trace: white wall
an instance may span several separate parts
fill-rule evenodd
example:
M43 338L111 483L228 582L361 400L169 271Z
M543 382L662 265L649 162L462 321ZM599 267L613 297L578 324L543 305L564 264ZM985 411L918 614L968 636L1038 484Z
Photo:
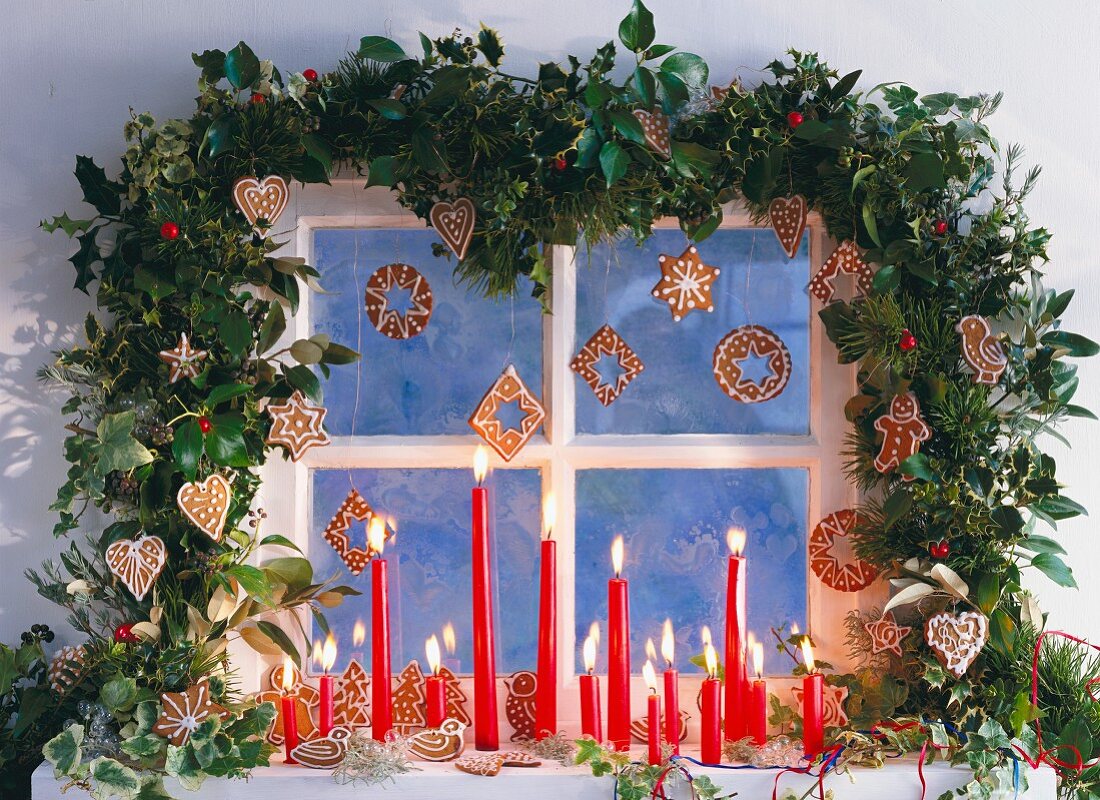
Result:
M457 26L474 31L481 20L503 32L511 72L531 75L538 61L588 53L615 34L627 0L449 0L340 0L53 0L49 2L6 2L0 32L0 568L0 640L10 641L34 621L60 622L58 610L36 596L20 572L61 548L50 536L54 516L46 509L64 473L59 399L44 397L33 375L54 349L67 344L91 303L72 289L71 246L61 235L48 236L35 227L41 218L67 210L75 218L82 210L72 170L75 153L91 155L113 172L122 148L121 128L129 106L163 117L189 114L196 84L189 53L213 47L230 48L241 38L285 70L327 69L363 35L385 33L415 52L417 29L437 37ZM1034 220L1053 230L1051 282L1079 290L1067 320L1073 328L1100 340L1100 281L1087 279L1095 259L1093 234L1100 216L1096 195L1100 106L1095 97L1094 32L1100 28L1100 6L1086 1L1038 4L1024 0L966 3L881 0L754 2L743 0L649 0L657 18L658 38L706 57L716 79L738 74L752 84L758 68L791 46L816 51L842 72L863 67L865 86L902 79L921 91L1005 91L1006 99L992 126L1001 141L1025 144L1029 161L1044 165L1044 177L1029 206ZM1036 581L1057 625L1100 640L1100 621L1087 611L1100 597L1100 561L1090 557L1090 522L1081 520L1062 527L1083 592L1056 590L1046 581ZM1100 497L1092 461L1100 443L1100 424L1079 423L1067 428L1076 450L1058 454L1069 495L1100 512ZM1086 368L1077 401L1100 411L1100 359Z

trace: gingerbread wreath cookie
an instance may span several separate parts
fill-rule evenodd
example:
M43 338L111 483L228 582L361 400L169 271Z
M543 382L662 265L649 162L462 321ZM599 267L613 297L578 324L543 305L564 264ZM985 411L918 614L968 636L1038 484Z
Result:
M365 292L365 303L367 315L374 327L383 334L394 339L409 339L423 332L431 317L433 306L432 290L426 278L413 267L402 263L392 263L379 268L368 279ZM406 311L400 312L389 305L388 293L395 288L408 291L410 306Z
M763 326L755 325L746 325L731 330L719 343L715 349L713 359L713 371L719 385L732 399L746 403L764 402L778 396L785 388L791 375L792 365L790 353L778 335ZM770 373L758 382L744 375L742 362L751 357L766 359Z

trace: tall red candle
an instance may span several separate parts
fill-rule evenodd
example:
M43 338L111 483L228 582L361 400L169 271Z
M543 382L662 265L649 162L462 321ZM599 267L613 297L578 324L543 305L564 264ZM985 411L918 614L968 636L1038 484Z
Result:
M333 728L333 678L330 671L336 660L336 646L334 638L331 633L327 637L323 648L321 657L324 673L319 680L319 732L321 736L327 736Z
M720 712L721 694L721 683L717 678L717 655L712 645L708 643L704 649L704 653L707 672L707 678L703 680L701 690L701 758L704 764L719 764L722 758L722 744Z
M763 643L755 642L752 646L754 669L756 679L751 683L749 695L749 733L752 737L756 745L761 746L767 742L767 685L762 676L763 672Z
M375 556L372 560L372 676L371 680L372 700L371 708L372 724L372 735L375 740L383 741L392 727L392 701L387 562L382 556L386 532L385 523L376 513L371 519L368 530L368 546Z
M556 577L556 543L552 538L554 505L553 496L549 494L544 505L544 525L548 535L541 543L540 572L540 606L538 638L536 714L536 739L542 739L557 733L557 643L556 628L557 622Z
M433 634L426 642L426 657L431 673L425 680L426 724L427 728L438 728L444 721L446 714L446 677L440 674L441 656L438 640Z
M802 647L807 674L803 680L803 700L802 704L803 722L803 739L804 751L807 756L816 757L823 749L823 698L824 676L817 671L808 635L802 639Z
M643 669L643 675L649 691L647 698L648 761L652 766L661 763L661 699L657 693L655 672L651 663L647 660Z
M678 697L678 671L674 667L674 634L671 621L666 619L663 629L661 651L667 667L663 672L664 695L665 740L672 748L673 754L679 754L680 730L680 717Z
M598 742L602 740L602 730L600 688L599 679L594 673L596 658L596 637L591 632L584 642L583 653L586 674L580 676L581 720L582 735L590 736Z
M487 489L481 485L487 472L488 454L484 447L478 446L475 456L475 475L478 484L472 491L473 634L474 665L475 747L479 750L498 750L499 746L493 617L491 556L489 534Z
M621 578L623 555L623 541L621 536L615 539L612 548L612 555L615 577L608 582L608 607L609 611L608 628L608 738L614 750L625 751L630 748L630 644L628 581Z
M746 578L746 559L741 555L745 542L745 532L732 527L726 536L731 552L728 563L725 646L725 740L739 740L748 734L745 710L747 699L744 646L745 642L746 612L745 588Z
M285 658L283 666L281 709L281 717L285 749L285 764L297 764L296 760L291 756L292 752L299 744L298 724L296 711L297 695L293 690L294 686L294 668L289 658Z

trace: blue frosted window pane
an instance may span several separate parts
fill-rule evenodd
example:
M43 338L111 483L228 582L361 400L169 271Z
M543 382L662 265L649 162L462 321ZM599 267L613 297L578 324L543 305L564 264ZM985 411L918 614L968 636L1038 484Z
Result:
M667 304L650 296L660 274L657 259L660 254L680 255L688 244L679 230L661 229L639 248L630 240L578 249L577 336L578 348L602 325L609 322L645 363L645 369L611 405L605 408L585 383L576 377L576 424L578 432L596 434L641 434L714 433L803 435L809 432L809 302L805 287L809 280L808 244L804 241L795 260L787 259L771 229L721 229L697 246L705 263L723 270L713 285L714 312L694 311L674 323ZM746 324L764 325L778 335L791 353L793 370L789 383L778 397L755 405L738 402L726 395L714 378L712 360L716 345L731 329Z
M424 641L450 620L456 629L457 649L449 664L457 673L472 671L471 595L470 492L473 480L469 469L353 469L312 471L312 521L309 552L318 579L336 575L339 581L360 590L363 596L347 598L341 606L325 611L337 640L340 669L353 654L368 666L370 657L371 582L369 566L358 577L352 576L321 534L353 485L378 512L394 518L398 534L394 546L386 550L390 583L392 660L395 673L413 658L424 664ZM496 580L494 613L498 672L505 674L522 669L534 669L537 637L538 536L542 489L538 470L496 470L489 476L491 531ZM367 642L356 653L351 641L355 620L362 619L368 630ZM365 525L356 522L352 533L365 546Z
M576 489L576 637L582 643L593 620L598 620L606 643L607 582L611 576L610 547L615 535L624 535L626 558L623 575L630 583L632 670L639 673L645 660L644 642L650 637L659 645L662 622L670 617L677 633L677 664L684 672L699 672L687 659L701 652L700 630L709 624L720 651L724 635L727 562L726 530L734 524L747 530L748 626L760 641L770 641L769 627L794 622L805 630L807 603L806 532L808 477L805 469L602 469L578 471ZM790 668L769 644L765 644L766 670L786 674ZM606 644L601 647L599 670L606 667ZM576 669L583 669L578 652Z
M412 435L470 434L467 420L488 388L510 361L536 396L541 395L541 364L542 320L538 302L530 297L530 283L522 280L514 300L490 301L454 282L454 260L432 256L431 245L440 239L431 229L320 229L314 235L314 256L326 293L311 297L312 328L362 353L360 364L336 368L324 385L328 430L334 435ZM364 310L365 282L377 268L393 262L409 263L429 280L435 302L431 319L423 333L407 340L393 340L374 329ZM359 410L353 423L357 385Z

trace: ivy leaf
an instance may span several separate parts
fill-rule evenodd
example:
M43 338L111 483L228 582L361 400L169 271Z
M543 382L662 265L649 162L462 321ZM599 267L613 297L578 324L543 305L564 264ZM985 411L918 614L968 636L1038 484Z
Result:
M205 449L207 454L217 465L232 467L247 467L251 465L243 435L244 418L239 414L234 413L215 416L211 421L212 429L206 434Z
M253 52L242 40L227 55L225 59L225 74L231 85L239 91L252 86L260 77L260 61Z
M142 785L132 800L172 800L171 795L168 794L163 784L163 779L157 775L144 775L141 777Z
M904 170L907 188L915 192L922 191L926 189L940 189L946 186L943 161L937 153L914 153Z
M1033 556L1030 564L1038 569L1059 586L1076 589L1077 585L1071 570L1059 556L1053 553L1040 553Z
M188 480L193 481L196 476L199 461L204 452L204 438L196 419L188 418L175 429L172 445L173 459Z
M100 702L112 713L129 712L135 704L138 694L138 689L135 679L131 677L120 676L107 681L100 690Z
M655 35L654 19L652 14L640 0L635 0L628 15L620 23L618 31L620 40L627 49L636 52L641 52L647 49L653 42Z
M706 87L709 77L709 69L706 63L700 56L685 52L680 52L669 56L660 64L660 71L667 75L673 75L689 88L700 89Z
M43 755L54 767L56 777L69 775L80 761L82 753L81 748L84 736L84 725L74 724L67 727L43 746Z
M606 183L609 187L625 175L630 158L624 149L616 143L608 141L604 143L600 151L599 159L601 167L606 179Z
M366 36L361 38L360 45L357 55L361 58L384 63L399 61L407 58L402 48L395 42L385 37L379 36Z
M151 462L154 458L153 454L132 436L136 411L128 411L105 415L97 426L98 450L94 472L102 477L115 470L126 471Z
M223 51L216 49L204 50L201 54L192 53L192 62L201 69L201 77L207 83L212 85L218 83L225 75L225 65L226 55Z
M422 127L413 131L411 137L411 144L413 156L418 165L425 170L436 172L448 172L448 167L446 161L445 147L441 139L437 139L433 132L428 128Z
M490 66L497 67L500 65L504 52L504 47L500 40L498 33L482 24L478 36L478 48L485 57Z
M99 213L109 215L117 215L120 210L120 194L123 187L119 184L108 180L103 169L94 163L92 158L83 155L77 157L77 164L74 173L81 187L85 201L94 207Z

